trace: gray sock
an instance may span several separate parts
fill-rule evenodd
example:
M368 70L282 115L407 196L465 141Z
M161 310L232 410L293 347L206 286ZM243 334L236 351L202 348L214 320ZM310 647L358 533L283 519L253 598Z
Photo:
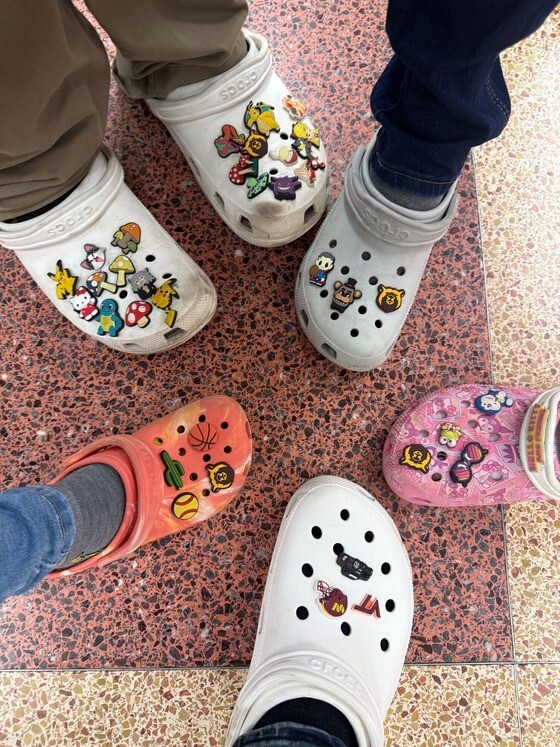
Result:
M374 186L383 196L395 204L412 210L425 211L433 209L443 201L445 195L437 196L423 196L405 192L387 185L376 173L373 169L370 163L369 170L369 175Z
M51 487L62 493L69 503L73 513L76 527L76 532L73 543L69 551L57 564L57 568L63 568L75 564L77 558L83 560L87 556L104 549L117 532L121 524L125 506L125 489L120 476L116 470L106 464L91 464L75 470Z

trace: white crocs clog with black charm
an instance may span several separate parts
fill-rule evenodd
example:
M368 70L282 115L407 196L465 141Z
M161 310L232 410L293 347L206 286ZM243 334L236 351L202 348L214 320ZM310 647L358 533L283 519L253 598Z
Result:
M202 270L159 224L125 184L122 167L114 155L105 149L96 158L88 174L78 186L62 203L39 217L20 223L0 223L0 244L13 250L41 289L63 315L83 332L113 349L128 353L149 354L171 349L187 341L210 321L216 307L216 292L210 280Z
M361 487L341 478L327 476L310 479L294 495L288 505L278 535L264 594L254 651L247 679L234 709L226 741L230 747L238 737L250 731L265 713L279 703L296 698L312 698L330 703L345 715L354 729L359 747L380 747L383 743L383 721L396 689L408 646L413 614L412 574L407 553L393 521L377 501Z
M321 217L327 203L327 179L325 150L318 133L308 118L305 104L293 96L273 70L267 40L258 34L244 31L248 46L248 55L230 70L210 80L202 92L192 93L192 87L179 88L165 99L150 99L146 102L154 114L166 127L179 146L206 196L226 224L245 241L261 247L279 246L293 241L309 230Z
M343 193L324 222L301 265L296 282L295 299L298 319L305 334L316 349L333 363L352 371L366 371L381 365L390 354L412 305L433 244L444 236L455 214L457 202L453 186L435 209L428 211L414 211L394 205L376 190L369 177L368 165L374 139L367 148L359 147L347 171Z

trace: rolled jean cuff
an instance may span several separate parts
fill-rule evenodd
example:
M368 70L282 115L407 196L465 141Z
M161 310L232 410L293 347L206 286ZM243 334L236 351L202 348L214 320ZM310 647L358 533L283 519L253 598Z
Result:
M76 531L73 513L67 500L59 491L47 486L13 488L0 494L0 524L2 528L2 542L0 546L0 602L13 595L26 593L52 570L66 553L70 550Z
M288 722L273 724L257 729L239 737L232 747L293 747L297 745L301 747L346 747L341 739L315 727Z

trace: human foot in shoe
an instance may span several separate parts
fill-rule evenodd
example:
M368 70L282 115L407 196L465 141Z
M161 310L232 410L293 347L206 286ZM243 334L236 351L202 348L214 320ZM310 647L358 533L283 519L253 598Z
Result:
M295 493L287 507L275 546L265 590L253 656L247 679L234 709L226 741L230 747L238 737L251 731L264 715L280 704L290 700L305 698L329 703L344 715L353 728L359 747L373 747L383 744L383 721L396 689L409 641L413 612L412 576L408 556L394 523L377 501L362 488L346 480L334 477L318 477L307 482Z
M560 499L560 388L541 393L521 387L496 387L469 383L431 393L401 414L392 427L385 444L383 458L383 471L389 486L400 497L408 501L425 505L456 507L536 500Z
M369 159L375 140L367 148L359 147L347 171L343 193L323 223L299 270L295 293L296 312L302 329L315 348L330 361L348 370L365 371L380 366L390 353L398 337L413 302L427 261L434 243L444 236L454 216L457 202L453 187L434 210L418 211L394 205L376 190L369 175Z
M113 154L103 149L97 157L85 178L64 201L37 217L22 222L0 224L0 244L15 252L36 282L63 315L83 332L114 349L129 353L154 353L170 349L185 342L208 323L216 309L216 293L211 281L199 267L164 230L124 183L122 168Z
M146 104L165 125L183 152L198 182L215 209L227 225L244 240L258 246L277 246L291 242L307 231L319 220L326 206L327 194L326 155L319 134L308 118L306 106L292 95L273 70L267 41L260 35L245 30L248 49L246 57L232 69L208 81L202 91L199 84L178 89L165 99L149 99Z

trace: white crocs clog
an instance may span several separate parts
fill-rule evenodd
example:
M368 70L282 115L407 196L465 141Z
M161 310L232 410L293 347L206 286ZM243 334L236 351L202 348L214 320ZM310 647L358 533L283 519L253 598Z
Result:
M368 172L369 157L374 144L373 139L367 149L362 146L357 151L347 171L343 193L324 222L301 265L296 282L295 298L297 315L303 330L314 347L333 363L352 371L366 371L381 365L391 352L411 307L433 244L444 236L454 216L458 200L452 187L437 208L429 211L415 211L396 206L381 195L372 184Z
M291 94L273 70L267 41L260 34L244 31L249 49L246 57L232 69L213 79L201 93L178 99L181 89L165 99L150 99L146 102L152 111L164 124L184 154L198 182L218 214L235 233L251 244L268 247L286 244L298 238L318 221L325 209L327 200L326 155L318 133L307 117L305 105Z
M216 292L208 277L165 231L124 183L122 167L112 153L105 150L97 156L89 173L71 195L56 207L38 218L18 224L0 224L0 244L14 251L38 285L64 316L82 331L115 350L130 353L155 353L173 348L188 340L208 323L216 309Z
M238 698L229 727L226 743L230 747L235 739L251 730L263 715L277 704L295 698L312 698L328 702L341 711L352 724L360 747L380 747L383 743L383 721L396 689L409 641L413 612L412 575L408 555L392 520L376 500L362 488L344 479L326 476L309 480L295 493L287 507L274 550L264 595L255 646L247 680Z

